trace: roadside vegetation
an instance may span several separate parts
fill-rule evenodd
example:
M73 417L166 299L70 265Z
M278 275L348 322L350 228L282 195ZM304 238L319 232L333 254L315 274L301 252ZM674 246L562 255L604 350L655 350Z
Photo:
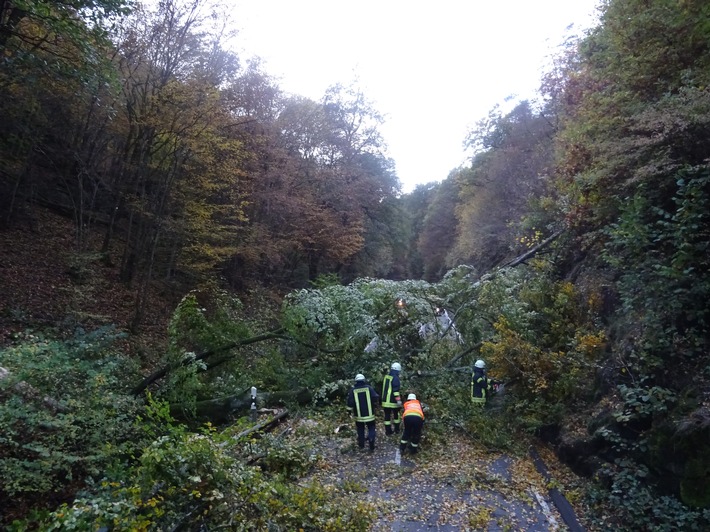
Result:
M0 456L0 524L14 530L164 529L368 530L386 515L358 481L318 482L330 469L356 464L347 448L343 397L357 372L376 382L395 359L403 365L405 384L427 403L433 478L453 474L436 455L454 435L460 449L510 454L521 472L529 445L543 445L575 474L566 492L589 530L704 530L710 528L710 253L710 4L702 0L603 0L597 27L563 45L542 78L538 100L517 102L509 111L496 107L467 134L470 161L443 179L403 195L379 130L383 118L357 86L334 85L317 101L284 94L256 60L245 64L230 50L209 2L167 0L150 7L117 0L62 3L22 0L0 6ZM481 357L505 389L483 414L470 410L470 366ZM457 517L474 529L494 520L484 510ZM251 388L256 387L261 431L250 418ZM469 471L460 478L467 487L482 479ZM336 459L328 442L345 451Z
M15 521L14 529L94 530L97 524L140 530L227 525L233 529L261 529L366 530L379 517L375 507L353 486L325 486L301 480L319 467L320 453L307 429L293 435L249 431L248 402L237 401L256 385L259 407L267 417L286 407L295 418L330 419L326 427L349 425L342 402L356 372L363 372L376 382L395 358L404 365L407 389L426 399L431 444L464 434L481 448L522 457L535 436L580 414L595 396L600 370L613 368L595 305L575 291L571 284L550 279L548 261L540 256L529 265L503 269L479 277L468 267L452 271L439 283L363 279L344 287L321 280L322 287L294 291L284 301L280 320L271 335L263 333L263 316L244 316L240 301L220 290L205 289L188 294L178 306L171 321L163 375L137 396L133 393L143 378L138 368L111 346L117 334L109 328L60 340L23 332L0 353L0 360L7 373L0 383L5 400L0 410L4 437L2 444L3 497L18 509L32 510ZM591 529L612 523L621 528L637 523L671 528L678 522L700 529L708 517L670 496L656 500L642 466L629 463L627 444L639 451L644 440L627 440L601 423L594 437L609 442L608 451L620 457L604 469L610 490L591 482L574 495ZM618 399L608 410L619 428L643 418L664 415L676 397L662 389L618 384ZM469 400L470 370L474 359L485 356L493 377L506 383L505 398L484 412L473 412ZM306 402L294 394L268 406L269 392L308 390ZM664 512L643 516L636 511L652 502ZM209 421L215 404L220 405L219 425ZM450 309L451 323L441 320L441 309Z

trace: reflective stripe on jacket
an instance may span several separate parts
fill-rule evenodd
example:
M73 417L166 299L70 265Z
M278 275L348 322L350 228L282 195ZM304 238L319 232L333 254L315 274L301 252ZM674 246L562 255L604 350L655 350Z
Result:
M491 389L490 383L483 369L479 368L475 368L472 375L471 392L472 402L477 403L486 403L488 393Z
M423 410L421 404L418 400L410 400L404 403L404 408L403 417L410 415L416 415L424 419L424 415Z
M396 370L391 370L389 374L384 377L382 392L382 407L387 408L397 408L398 406L397 401L400 400L400 383L398 373Z
M352 408L356 421L362 422L375 421L375 416L374 409L379 399L377 392L370 386L366 384L358 385L352 389L348 397L347 406Z

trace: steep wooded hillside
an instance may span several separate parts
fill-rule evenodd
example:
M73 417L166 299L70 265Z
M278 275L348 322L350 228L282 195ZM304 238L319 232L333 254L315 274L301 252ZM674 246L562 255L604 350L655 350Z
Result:
M56 329L62 334L72 334L77 326L88 330L112 324L120 331L128 331L136 301L136 291L130 285L119 280L119 269L108 256L93 252L76 252L76 233L72 220L48 209L34 207L23 222L0 230L0 329L5 340L14 333L27 329L48 328ZM160 284L156 282L149 298L150 311L137 335L133 335L129 344L138 349L152 345L156 347L165 342L168 320L178 300L168 289L162 290ZM89 241L95 245L100 235L89 235Z

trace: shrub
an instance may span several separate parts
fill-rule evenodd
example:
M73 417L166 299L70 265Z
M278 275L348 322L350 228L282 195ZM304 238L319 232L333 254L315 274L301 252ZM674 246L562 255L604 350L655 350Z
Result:
M650 484L648 468L627 459L619 459L616 464L607 466L599 473L599 477L608 479L609 489L601 488L591 492L591 503L599 508L596 524L603 529L611 529L623 531L647 530L662 531L672 531L679 530L696 531L707 530L710 525L710 510L694 510L684 505L674 497L658 494L658 487Z
M75 501L58 509L43 524L44 530L95 530L101 527L120 530L140 530L209 529L226 526L233 530L368 530L375 515L373 508L368 504L353 500L345 490L310 484L300 485L286 481L286 477L297 477L309 461L301 450L271 438L258 443L259 448L252 447L243 440L235 440L210 430L198 434L176 429L155 441L146 448L136 469L122 482L106 481ZM265 471L238 458L247 445L250 453L265 454Z
M67 497L85 482L109 469L123 469L130 461L130 456L140 447L141 435L135 416L140 405L125 392L127 377L135 372L129 362L109 348L115 336L109 328L87 334L79 331L75 337L66 341L49 339L33 334L23 334L14 345L0 351L0 365L9 371L0 383L0 475L3 479L0 494L4 507L10 497L18 507L25 501L39 507L50 502L49 494Z
M568 408L587 397L593 391L595 363L603 353L605 334L597 328L594 314L570 283L553 280L545 269L539 267L499 275L483 283L479 303L494 313L493 334L482 344L481 353L491 369L491 376L514 384L506 388L509 409L515 411L526 427L533 429L545 424L558 422Z

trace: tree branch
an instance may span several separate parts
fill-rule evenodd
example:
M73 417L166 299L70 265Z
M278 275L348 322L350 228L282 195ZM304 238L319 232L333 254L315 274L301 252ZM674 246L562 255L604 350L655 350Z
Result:
M482 346L483 342L478 342L478 343L463 351L458 354L452 359L447 363L445 367L449 368L451 367L462 358L470 353L480 349Z
M546 247L552 242L558 238L564 231L564 229L560 229L554 233L549 237L532 248L525 253L506 263L501 266L501 268L510 267L514 267L524 262L534 256L537 252Z
M418 371L411 376L413 377L424 377L437 376L445 373L452 372L470 372L471 370L470 366L464 366L460 367L446 367L442 369L433 371Z
M283 330L281 329L230 343L220 347L205 351L199 354L193 359L186 359L175 365L169 365L157 370L145 378L141 383L134 387L131 393L134 395L139 395L155 382L166 376L169 372L177 367L185 366L196 361L205 360L214 355L237 348L267 340L283 338L285 336L281 334Z
M218 424L226 422L237 412L248 412L253 400L249 392L223 397L199 401L195 404L194 419L203 421L207 420ZM296 403L300 405L305 405L311 403L313 396L307 388L298 389L258 393L256 402L261 406L281 406L285 403ZM171 404L170 413L173 418L180 420L186 420L192 417L192 413L188 415L180 404Z

